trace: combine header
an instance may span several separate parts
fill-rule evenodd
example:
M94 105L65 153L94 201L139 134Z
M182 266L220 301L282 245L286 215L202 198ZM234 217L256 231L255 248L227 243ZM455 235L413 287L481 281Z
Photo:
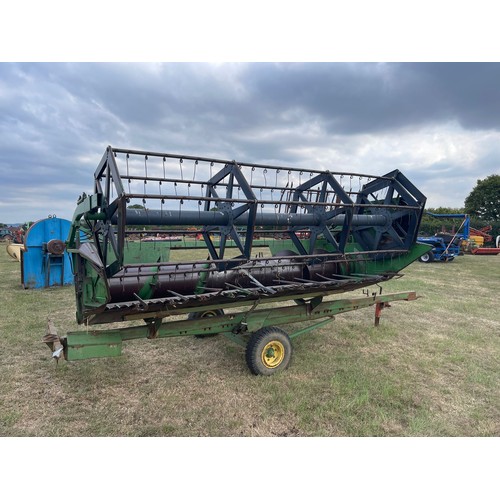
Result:
M400 271L429 250L429 246L415 243L426 197L397 169L380 177L246 163L208 158L112 148L108 147L95 172L94 194L80 196L66 246L73 259L78 323L87 325L86 332L71 332L60 338L51 324L44 340L52 348L54 357L70 360L120 355L123 340L191 335L208 336L220 333L246 347L246 361L252 373L268 375L287 367L291 354L291 338L325 324L339 313L374 305L377 324L384 305L395 300L411 300L416 298L415 292L363 295L358 298L324 301L324 297L373 285L400 275ZM91 325L119 322L141 319L144 325L110 329L91 329ZM289 335L276 325L318 320Z

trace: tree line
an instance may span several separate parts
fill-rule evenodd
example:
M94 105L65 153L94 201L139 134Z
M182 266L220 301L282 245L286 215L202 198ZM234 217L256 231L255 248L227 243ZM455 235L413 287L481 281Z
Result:
M470 227L481 230L483 227L491 226L490 234L495 237L500 234L500 175L491 175L482 180L478 179L476 185L465 200L464 207L460 208L456 208L440 207L427 209L427 212L438 214L466 214L470 216ZM421 234L426 235L431 235L441 231L450 232L457 232L462 221L459 219L439 219L428 215L424 215L421 222L420 229Z

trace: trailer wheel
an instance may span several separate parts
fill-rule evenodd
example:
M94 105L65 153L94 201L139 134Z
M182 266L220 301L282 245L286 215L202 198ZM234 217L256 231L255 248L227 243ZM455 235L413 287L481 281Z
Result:
M425 263L430 263L434 261L435 260L434 255L432 251L430 251L425 254L419 257L418 261Z
M210 317L220 316L224 314L223 310L221 309L215 309L217 310L212 310L200 312L196 312L190 313L188 315L188 319L198 319ZM218 335L218 333L211 333L213 334L199 335L194 335L194 337L199 338L213 337Z
M246 362L251 372L255 375L264 375L269 376L286 369L291 361L292 347L290 339L287 333L279 328L275 327L264 327L252 334L246 347Z

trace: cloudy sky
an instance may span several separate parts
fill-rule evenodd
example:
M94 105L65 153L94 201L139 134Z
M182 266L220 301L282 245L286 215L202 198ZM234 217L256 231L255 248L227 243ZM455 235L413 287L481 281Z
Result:
M500 63L80 63L0 63L0 175L2 190L0 201L0 222L9 223L37 220L51 214L70 219L80 193L92 190L93 173L107 145L126 148L206 156L248 162L307 167L381 175L398 168L428 197L427 207L461 207L478 180L500 172Z

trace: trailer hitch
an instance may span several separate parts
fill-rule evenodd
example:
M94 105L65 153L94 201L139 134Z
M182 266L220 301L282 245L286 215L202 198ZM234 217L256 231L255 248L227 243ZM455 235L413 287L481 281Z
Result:
M49 318L47 322L47 328L46 333L41 340L46 343L52 352L52 357L58 362L61 357L66 360L67 358L67 339L59 337L55 326L50 318Z

